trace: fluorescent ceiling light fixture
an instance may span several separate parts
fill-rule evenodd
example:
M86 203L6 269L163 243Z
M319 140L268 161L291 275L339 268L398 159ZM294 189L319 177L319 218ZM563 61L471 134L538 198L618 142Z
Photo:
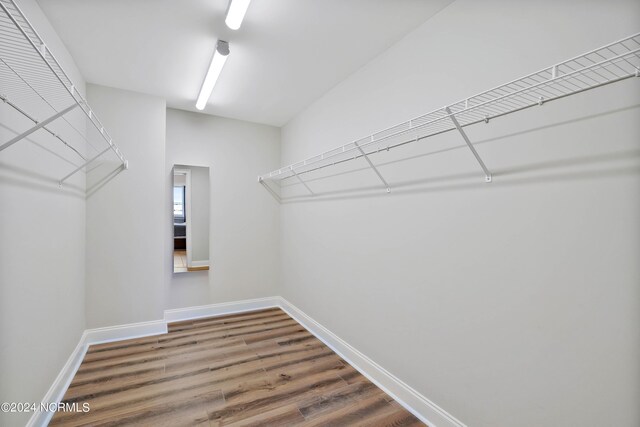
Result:
M196 107L199 111L204 109L210 97L214 87L225 64L229 54L229 44L225 41L218 40L212 60L203 83L196 103Z
M239 29L241 25L248 8L251 0L231 0L230 2L225 21L226 24L230 29L237 30Z

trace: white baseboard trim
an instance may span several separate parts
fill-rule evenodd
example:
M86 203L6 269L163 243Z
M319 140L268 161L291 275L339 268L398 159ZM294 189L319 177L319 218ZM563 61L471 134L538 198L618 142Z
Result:
M84 336L84 344L89 345L109 342L142 337L162 334L167 333L167 323L163 320L151 321L91 329L86 330Z
M286 300L280 296L280 307L305 328L371 381L418 418L431 427L466 427L466 425L454 417L360 352Z
M207 317L212 317L257 310L276 307L280 307L280 297L268 297L262 298L236 301L200 306L176 309L164 310L164 319L166 323Z
M89 345L162 334L167 332L167 323L163 320L156 321L144 322L85 330L82 335L76 347L47 392L42 400L45 403L57 403L62 401L63 397L80 365L85 355ZM35 411L27 423L27 427L38 427L47 426L54 414L53 412L47 412Z
M85 332L83 333L80 340L44 397L40 402L47 403L55 403L60 402L80 365L88 348L84 343ZM40 427L48 425L53 415L53 412L43 412L38 410L33 413L26 425L28 427Z
M164 320L145 322L85 330L79 342L42 401L47 403L60 402L80 365L89 345L167 333L167 323L179 321L247 312L269 308L279 307L366 377L422 421L432 427L465 427L467 426L350 345L282 297L276 296L263 298L237 301L178 309L164 310ZM47 426L54 414L48 412L34 412L26 427Z

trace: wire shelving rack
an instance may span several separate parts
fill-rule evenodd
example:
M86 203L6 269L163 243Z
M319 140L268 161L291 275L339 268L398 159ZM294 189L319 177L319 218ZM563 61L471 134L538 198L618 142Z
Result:
M0 141L0 152L15 144L35 132L46 132L70 151L73 165L78 166L58 181L59 186L76 173L88 166L106 153L112 151L126 170L128 163L123 154L101 122L49 49L44 41L31 24L14 0L0 0L0 101L17 112L33 125L8 141ZM99 143L89 141L85 132L67 118L70 112L77 109L81 109L100 136Z
M304 175L322 169L361 158L365 159L387 192L392 189L369 156L454 130L459 132L483 171L486 183L492 181L491 173L465 133L464 128L479 123L487 123L493 119L633 77L640 77L640 32L486 91L469 97L349 143L259 176L258 180L279 202L281 197L267 182L279 183L293 177L304 186L311 196L316 195L304 179Z

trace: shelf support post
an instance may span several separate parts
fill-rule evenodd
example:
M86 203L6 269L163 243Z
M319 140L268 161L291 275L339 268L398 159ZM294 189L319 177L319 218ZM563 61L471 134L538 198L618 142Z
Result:
M315 194L299 175L294 171L292 167L290 169L292 173L300 182L308 191L310 194L310 195L314 196Z
M43 121L39 122L34 126L28 130L13 138L7 142L0 146L0 151L5 149L12 145L31 134L39 129L44 127L51 122L62 116L77 107L77 103L70 106L50 117Z
M386 192L389 193L390 191L390 186L380 173L379 171L371 161L368 156L363 150L357 142L354 142L354 144L360 152L369 165L373 170L384 185L386 189Z
M452 113L449 107L445 107L445 110L453 123L463 138L466 144L473 154L479 164L483 170L485 174L485 182L489 183L492 181L492 177L491 173L487 168L483 161L471 143L468 137L460 125L456 118Z

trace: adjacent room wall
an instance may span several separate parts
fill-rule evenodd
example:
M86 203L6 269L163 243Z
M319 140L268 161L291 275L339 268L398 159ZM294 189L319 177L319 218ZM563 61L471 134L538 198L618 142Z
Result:
M42 131L37 131L25 139L0 152L0 288L0 339L3 344L0 353L0 402L40 402L77 344L85 325L84 295L85 241L85 181L82 174L77 174L62 188L58 188L57 181L72 170L82 160L50 135ZM84 81L69 54L34 0L20 0L18 4L71 78L80 92L84 93ZM3 143L34 125L4 103L0 103L0 140ZM0 413L0 426L25 426L31 413ZM85 130L85 117L79 110L65 116L82 134ZM35 103L28 106L31 114L43 119L49 110L31 111ZM66 132L61 135L74 143L79 150L85 150L73 136ZM10 95L15 88L0 88L2 95Z
M308 199L302 186L290 181L283 193L296 197L283 204L281 214L284 297L460 420L473 426L606 425L631 426L640 425L640 287L640 121L640 80L633 79L467 129L495 179L487 185L481 170L457 133L371 157L393 188L389 195L363 160L304 178L319 195ZM585 1L541 2L458 0L306 109L282 129L282 165L297 161L639 31L640 3L631 1Z
M86 287L86 308L87 326L91 328L161 319L163 315L164 296L163 275L165 264L164 250L165 240L161 231L166 229L164 221L168 209L166 197L168 181L164 170L165 158L165 101L159 98L123 90L90 84L87 88L89 102L129 161L129 170L120 171L118 164L111 162L100 167L113 171L98 189L88 194L86 229L87 240Z
M192 259L194 262L209 261L210 223L210 172L209 168L201 167L191 167L191 211L190 216L193 224L187 224L187 227L193 226L191 235L192 241Z
M167 200L164 229L166 241L165 259L166 308L177 308L276 295L280 278L279 223L279 207L271 197L257 182L257 174L277 167L280 160L280 130L274 127L171 109L167 109L167 130L165 176ZM210 185L210 233L209 237L210 271L173 274L172 269L171 215L169 193L172 168L174 164L196 165L209 167Z

